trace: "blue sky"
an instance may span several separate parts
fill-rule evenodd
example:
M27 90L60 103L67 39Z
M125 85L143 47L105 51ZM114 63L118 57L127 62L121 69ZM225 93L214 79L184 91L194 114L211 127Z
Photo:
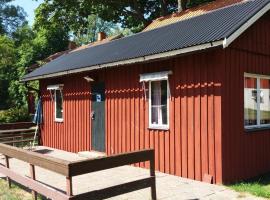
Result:
M39 4L43 2L43 0L36 0L38 1L32 0L16 0L12 2L12 4L21 6L24 9L28 16L27 15L27 20L28 20L30 25L32 25L34 20L34 11L39 5Z

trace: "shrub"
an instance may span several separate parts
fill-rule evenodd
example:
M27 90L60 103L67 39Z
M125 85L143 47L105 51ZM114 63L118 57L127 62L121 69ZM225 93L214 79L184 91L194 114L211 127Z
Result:
M22 122L29 121L30 119L30 115L28 114L28 110L25 108L11 108L11 109L0 111L0 123L9 123Z

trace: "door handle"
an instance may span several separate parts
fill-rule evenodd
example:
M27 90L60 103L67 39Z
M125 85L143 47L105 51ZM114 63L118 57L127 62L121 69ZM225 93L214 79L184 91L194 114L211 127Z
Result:
M91 114L91 119L94 120L95 118L95 111L92 111Z

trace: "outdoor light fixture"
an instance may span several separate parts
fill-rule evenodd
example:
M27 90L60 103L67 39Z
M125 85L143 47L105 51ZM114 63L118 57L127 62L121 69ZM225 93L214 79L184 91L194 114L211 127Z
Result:
M95 80L90 77L89 76L85 76L84 79L88 82L95 82L93 81Z

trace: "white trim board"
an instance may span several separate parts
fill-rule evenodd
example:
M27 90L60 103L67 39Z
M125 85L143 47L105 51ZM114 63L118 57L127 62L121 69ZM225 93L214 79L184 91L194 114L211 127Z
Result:
M223 46L223 48L225 48L227 47L233 42L243 33L259 19L267 12L270 10L270 3L269 3L264 7L252 17L245 23L236 31L230 36L229 37L224 39Z

